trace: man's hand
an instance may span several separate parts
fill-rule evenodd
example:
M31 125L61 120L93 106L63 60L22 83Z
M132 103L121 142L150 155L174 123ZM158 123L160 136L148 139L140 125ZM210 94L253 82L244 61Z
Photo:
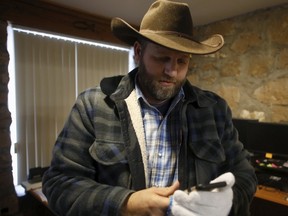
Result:
M154 187L146 189L133 193L128 197L121 210L121 215L126 216L145 216L151 215L156 216L165 216L169 205L169 196L171 196L179 187L179 183L177 180L172 186L163 188L158 188Z
M183 191L178 190L174 193L173 198L173 202L171 210L174 216L211 216L209 215L218 216L227 216L229 213L232 206L233 194L232 187L235 182L235 176L231 173L226 173L211 181L211 183L214 183L222 181L226 181L227 185L223 188L215 189L211 191L199 191L195 190L190 193L189 194Z

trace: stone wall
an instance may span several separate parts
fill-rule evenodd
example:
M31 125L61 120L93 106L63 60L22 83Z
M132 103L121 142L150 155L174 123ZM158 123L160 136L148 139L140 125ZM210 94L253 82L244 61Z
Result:
M11 142L9 129L11 122L11 117L10 113L8 109L8 85L9 79L8 68L9 56L6 45L7 39L7 34L6 30L7 26L7 21L0 21L0 215L6 216L18 215L18 198L17 198L13 182L12 169L12 161L10 153Z
M194 34L202 37L217 33L222 34L225 40L225 45L219 52L206 56L192 56L192 74L187 78L193 83L201 88L214 91L226 99L232 109L233 117L242 118L256 118L262 121L288 123L288 4L247 14L206 25L197 28Z

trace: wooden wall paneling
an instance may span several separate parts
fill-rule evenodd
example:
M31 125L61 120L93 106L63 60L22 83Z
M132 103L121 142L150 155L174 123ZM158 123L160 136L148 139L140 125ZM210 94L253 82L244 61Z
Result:
M123 45L111 32L110 19L104 17L83 13L73 10L47 3L43 1L35 0L0 0L0 19L9 21L13 24L57 33L104 42Z

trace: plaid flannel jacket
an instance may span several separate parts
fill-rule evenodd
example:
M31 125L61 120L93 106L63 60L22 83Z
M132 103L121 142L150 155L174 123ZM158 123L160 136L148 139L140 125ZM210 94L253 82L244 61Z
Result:
M43 192L47 197L49 205L53 211L60 215L71 216L79 215L83 216L108 215L114 216L119 214L119 209L129 194L145 188L145 163L141 147L132 122L134 116L130 115L126 101L134 88L134 77L137 72L137 68L127 75L103 79L99 87L88 89L79 95L64 127L55 143L51 165L43 178ZM171 120L181 120L181 129L171 131L178 138L181 145L179 160L179 179L182 190L199 183L207 183L218 176L228 171L232 172L235 176L236 182L233 188L233 204L230 215L249 215L249 205L256 190L257 183L253 167L249 164L249 153L243 148L243 144L239 142L237 132L232 123L231 112L226 102L214 93L202 90L193 86L187 81L183 87L186 96L175 108L171 115Z

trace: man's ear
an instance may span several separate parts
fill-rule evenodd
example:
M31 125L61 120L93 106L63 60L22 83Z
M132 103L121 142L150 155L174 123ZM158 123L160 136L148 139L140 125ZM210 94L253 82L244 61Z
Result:
M141 52L142 48L140 43L137 41L134 43L134 60L137 65L138 65L141 58Z

